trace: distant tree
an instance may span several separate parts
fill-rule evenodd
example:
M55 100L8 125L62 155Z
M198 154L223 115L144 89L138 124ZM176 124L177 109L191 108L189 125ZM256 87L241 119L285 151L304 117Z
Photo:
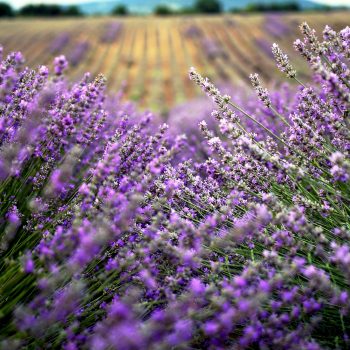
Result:
M198 11L193 7L183 7L176 11L178 12L175 13L182 15L190 15L198 13Z
M252 4L248 5L245 9L245 11L250 12L271 12L292 11L300 11L301 9L298 3L292 2L289 2L285 3L279 3L259 4Z
M14 12L12 8L9 4L2 2L0 2L0 17L12 17L14 16Z
M26 5L19 10L19 14L23 16L50 16L48 17L54 16L58 16L62 15L63 11L61 7L58 5L47 5L41 4L37 5L29 4L30 5Z
M162 16L170 15L174 14L174 12L169 6L160 4L161 5L156 6L154 10L154 14Z
M348 10L350 9L345 7L339 6L340 7L336 6L320 5L318 5L317 8L318 11L330 12L331 11L337 10L339 11L344 10Z
M68 16L81 16L83 15L78 6L74 5L72 5L65 8L63 10L63 15Z
M194 7L197 11L197 12L204 13L218 13L222 12L222 6L220 1L218 0L196 0Z
M80 10L77 6L72 6L64 7L59 5L53 4L48 5L44 4L40 4L36 5L34 4L30 4L23 7L19 10L19 14L23 16L42 16L46 17L65 16L81 16L82 14Z
M122 4L118 5L112 10L112 15L123 16L125 16L129 14L129 11L126 5Z

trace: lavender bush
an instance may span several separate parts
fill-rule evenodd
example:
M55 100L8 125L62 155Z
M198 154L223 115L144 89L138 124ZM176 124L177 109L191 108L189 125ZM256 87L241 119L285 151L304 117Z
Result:
M78 42L72 50L69 55L69 61L72 66L77 66L85 57L88 52L90 45L88 41L80 41L82 42Z
M183 136L167 137L167 125L155 125L150 114L138 114L131 104L123 104L118 96L111 102L105 91L105 82L102 75L91 81L88 74L78 83L69 86L64 77L67 61L63 55L55 59L55 74L50 76L46 66L33 70L23 67L23 56L15 52L2 60L0 70L1 149L0 154L1 217L0 296L1 347L5 349L201 349L343 349L349 347L350 234L349 213L350 148L349 119L350 91L349 87L350 27L337 33L327 26L324 31L324 41L320 41L313 30L304 23L301 28L305 38L295 41L295 47L307 60L314 75L314 85L301 82L287 56L274 44L273 50L279 69L300 86L293 97L293 90L269 94L256 74L251 75L252 84L258 97L257 102L238 105L236 99L222 93L209 81L192 69L189 77L211 97L216 108L211 114L217 125L209 128L205 120L198 126L206 142L205 157L192 160L183 156L187 146Z
M227 58L227 54L220 44L220 43L215 40L216 39L212 39L205 37L200 40L200 44L203 52L206 57L210 60L213 60L220 57Z
M203 32L202 31L197 25L193 24L191 24L185 28L184 33L185 37L187 37L191 39L201 38L203 36Z
M100 39L102 43L111 43L115 41L120 35L123 28L123 26L121 22L119 22L113 21L115 22L111 22L106 25Z
M267 34L271 35L273 37L280 39L287 35L291 34L291 29L286 22L286 19L282 16L280 15L270 14L265 17L263 28Z
M64 32L62 33L61 33L55 38L51 44L50 49L51 54L56 54L61 53L64 48L66 47L70 40L70 36L69 33Z
M261 37L262 38L259 38L255 39L255 43L259 49L261 49L262 52L270 58L274 57L273 56L271 50L271 46L270 42L266 39Z

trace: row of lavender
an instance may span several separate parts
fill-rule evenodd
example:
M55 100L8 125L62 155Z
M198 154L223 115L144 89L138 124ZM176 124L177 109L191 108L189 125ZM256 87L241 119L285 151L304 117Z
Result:
M90 48L89 40L80 40L70 51L68 55L69 62L72 66L76 66L83 61L86 57ZM103 43L108 43L110 44L116 41L120 35L123 28L122 23L114 21L115 22L108 22L103 30L99 39ZM71 40L71 34L67 32L64 32L57 35L50 45L50 54L61 54L65 49Z
M295 41L295 47L309 63L315 78L315 84L305 86L298 78L286 55L274 44L273 52L280 70L300 84L297 92L290 87L270 95L255 74L250 78L259 98L242 96L230 98L192 69L189 75L212 99L216 109L212 113L213 121L199 124L200 134L189 133L191 137L177 136L148 113L139 114L131 104L121 103L121 96L106 97L104 77L99 76L92 81L87 73L79 83L69 86L63 75L68 63L62 55L55 60L55 74L50 76L47 68L42 66L35 70L23 68L23 56L16 52L3 59L0 66L0 128L1 132L0 165L1 226L0 235L0 344L3 349L27 348L78 349L303 349L344 348L349 347L350 237L350 161L349 107L350 103L350 71L346 64L350 58L350 27L337 33L326 26L322 42L307 25L302 24L304 39Z
M199 26L195 24L191 24L186 27L184 31L184 36L199 42L199 44L204 55L210 60L221 58L228 59L228 54L223 45L214 37L207 36ZM292 28L286 23L286 19L280 15L269 15L264 18L262 29L267 36L280 40L287 36L292 34ZM255 43L262 52L264 54L271 57L271 45L268 39L261 37L254 39ZM224 20L227 27L235 27L238 25L232 19L228 18Z
M205 34L197 25L193 24L186 27L184 31L184 35L189 38L195 39L199 39L199 43L202 51L209 60L213 60L220 57L227 59L228 55L221 43L215 39L205 35ZM264 19L263 26L264 31L270 36L279 39L291 34L290 28L280 16L269 15ZM101 43L110 44L116 41L120 36L123 29L123 25L120 21L107 22L101 33L99 40ZM90 47L89 40L80 40L70 51L68 55L69 62L74 66L76 66L85 59ZM71 34L67 32L64 32L57 35L50 46L50 54L61 54L68 45L71 40ZM266 39L260 38L255 40L255 42L264 54L271 55L270 44ZM233 27L237 25L232 19L228 18L225 21L225 25L229 27Z

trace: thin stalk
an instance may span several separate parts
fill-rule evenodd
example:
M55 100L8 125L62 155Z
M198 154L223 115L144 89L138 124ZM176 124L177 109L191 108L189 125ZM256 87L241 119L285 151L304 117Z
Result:
M297 150L294 149L284 141L277 135L270 130L257 120L246 112L241 108L237 105L230 101L227 103L242 113L249 119L251 120L262 128L272 136L275 138L288 148L295 152L297 154L303 159L306 161L308 161L307 160L303 154ZM324 170L318 166L317 165L315 166L324 172Z
M291 127L291 126L288 122L286 118L279 113L273 106L270 106L270 108L273 112L286 126Z
M300 81L297 77L294 77L294 78L297 83L305 88L306 88L306 85Z
M241 108L237 105L230 101L227 103L242 113L249 119L251 120L262 128L267 132L273 137L276 138L276 139L287 147L290 148L290 146L286 143L277 135L270 130L257 120L253 117L251 116Z

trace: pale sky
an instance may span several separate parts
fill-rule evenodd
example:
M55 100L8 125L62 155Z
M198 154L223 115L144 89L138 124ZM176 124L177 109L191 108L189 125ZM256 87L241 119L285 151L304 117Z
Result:
M316 1L314 0L314 2L320 3L328 5L332 5L336 6L341 5L345 5L349 6L350 4L350 0L318 0Z
M97 0L4 0L7 2L13 6L13 7L17 8L29 3L45 3L50 4L48 3L61 4L73 4L96 1ZM337 6L340 5L350 5L350 0L314 0L312 1L324 4ZM124 2L127 4L127 1Z
M89 0L5 0L6 2L10 4L15 8L17 8L30 3L31 4L43 4L41 3L50 4L73 4L90 2ZM91 0L91 3L93 1L95 0Z

